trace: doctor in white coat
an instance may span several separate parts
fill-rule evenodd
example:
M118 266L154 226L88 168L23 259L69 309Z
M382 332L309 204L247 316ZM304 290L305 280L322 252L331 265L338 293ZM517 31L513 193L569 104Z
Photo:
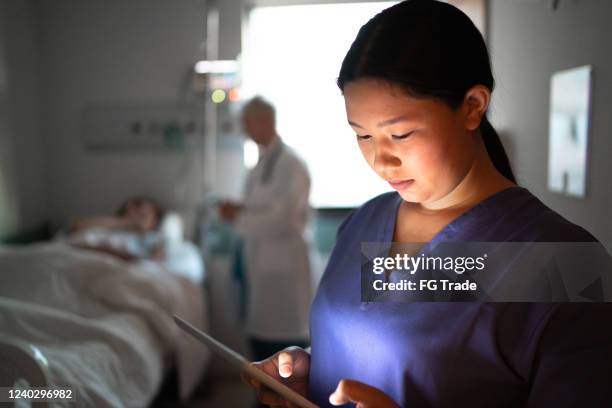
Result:
M260 151L259 161L248 176L244 191L244 200L241 204L225 202L220 205L220 214L227 220L234 221L235 227L243 240L243 263L247 280L247 307L246 326L255 360L261 360L290 345L307 346L308 332L308 315L313 289L311 275L314 260L306 233L310 211L309 203L310 179L306 166L291 148L284 144L276 132L274 107L262 98L256 96L246 104L242 112L243 125L246 133L258 144Z

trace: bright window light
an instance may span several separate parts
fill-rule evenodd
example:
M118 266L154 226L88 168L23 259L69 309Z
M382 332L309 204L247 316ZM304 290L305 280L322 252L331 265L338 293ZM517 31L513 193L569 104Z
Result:
M370 169L360 153L354 133L347 123L343 97L335 84L342 60L361 26L377 13L395 2L374 2L369 3L310 5L254 8L250 13L243 57L243 90L245 96L260 94L275 104L277 111L277 125L279 133L285 142L294 148L308 164L312 179L311 204L316 207L339 207L358 206L374 196L391 188Z

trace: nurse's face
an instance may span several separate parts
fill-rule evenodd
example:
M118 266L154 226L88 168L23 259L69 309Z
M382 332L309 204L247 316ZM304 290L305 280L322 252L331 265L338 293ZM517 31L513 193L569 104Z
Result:
M432 203L445 197L452 192L466 175L475 160L477 139L473 127L466 119L468 115L464 107L454 110L444 103L434 99L416 98L409 96L399 88L388 83L372 79L361 79L347 84L344 88L344 95L348 121L357 136L358 144L365 159L375 172L397 190L404 200L417 203Z

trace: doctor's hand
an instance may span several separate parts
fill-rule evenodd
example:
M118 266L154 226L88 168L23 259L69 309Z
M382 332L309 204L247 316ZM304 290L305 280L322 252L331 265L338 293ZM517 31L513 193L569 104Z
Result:
M221 217L226 220L232 222L236 219L242 207L242 206L236 203L229 201L223 201L219 203L218 210Z
M335 391L330 395L329 400L331 404L337 406L352 402L356 404L356 408L400 408L390 397L380 390L376 388L354 380L344 379L339 382Z
M300 347L293 346L285 349L262 361L251 364L275 379L281 382L296 392L305 397L307 393L309 368L310 362L310 354ZM256 390L257 398L263 403L275 407L294 407L296 406L263 385L257 380L247 375L244 371L241 375L242 380Z

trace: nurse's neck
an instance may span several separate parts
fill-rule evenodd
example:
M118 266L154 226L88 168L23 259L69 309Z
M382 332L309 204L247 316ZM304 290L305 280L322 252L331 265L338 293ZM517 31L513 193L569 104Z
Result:
M422 202L419 206L421 211L425 213L429 212L434 213L447 212L463 212L473 207L482 201L498 192L517 185L503 176L495 167L491 161L482 142L471 166L465 176L461 181L452 191L442 198L432 202Z

